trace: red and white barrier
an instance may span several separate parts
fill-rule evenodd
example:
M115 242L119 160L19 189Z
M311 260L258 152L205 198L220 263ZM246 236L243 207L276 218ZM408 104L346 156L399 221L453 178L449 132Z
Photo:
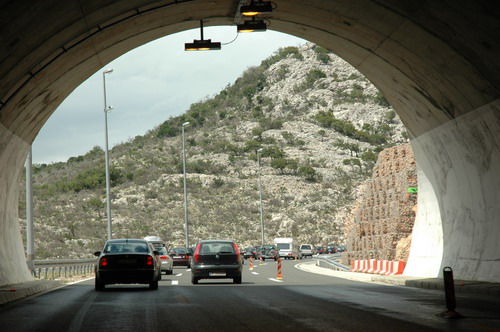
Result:
M373 273L375 274L379 274L382 268L382 261L380 260L376 260L375 263L375 267Z
M391 273L388 274L390 275L401 275L404 271L405 266L405 262L403 261L393 261L392 264L392 269Z
M377 273L382 275L386 274L386 273L389 269L389 261L387 260L382 260L381 263L381 268L379 272Z
M352 266L350 272L359 272L375 274L388 275L401 275L404 271L406 263L403 261L393 261L383 260L367 259L362 260L354 260L351 262Z
M374 273L376 266L375 267L376 260L374 259L369 259L369 261L368 265L369 265L367 273Z
M359 270L360 264L360 260L353 260L351 263L352 267L350 271L351 272L357 272Z

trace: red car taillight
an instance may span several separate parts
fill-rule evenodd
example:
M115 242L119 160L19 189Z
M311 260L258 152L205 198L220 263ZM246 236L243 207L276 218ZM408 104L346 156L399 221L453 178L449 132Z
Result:
M200 250L201 244L198 244L194 253L194 260L197 264L199 261Z
M233 245L237 258L240 254L240 252L238 247L235 242L234 244L233 242Z
M106 266L108 265L107 260L107 259L108 258L104 257L102 258L101 258L100 262L100 266Z
M165 260L167 259L167 256L160 256L160 259Z
M153 257L151 256L147 256L147 263L145 263L149 266L153 265Z

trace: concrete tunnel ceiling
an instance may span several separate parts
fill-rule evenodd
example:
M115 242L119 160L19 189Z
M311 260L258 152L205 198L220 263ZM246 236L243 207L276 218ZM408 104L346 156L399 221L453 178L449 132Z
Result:
M297 36L321 45L347 60L379 88L407 126L419 168L419 198L411 254L404 274L425 277L437 277L444 266L452 266L456 278L500 282L500 136L500 27L498 6L487 0L477 1L311 0L275 0L277 7L270 17L272 29ZM233 25L239 1L221 0L206 1L88 0L5 0L0 3L0 150L0 285L31 281L19 229L18 206L18 183L30 145L45 122L60 103L82 82L109 62L130 50L159 37L197 27L201 18L208 25Z

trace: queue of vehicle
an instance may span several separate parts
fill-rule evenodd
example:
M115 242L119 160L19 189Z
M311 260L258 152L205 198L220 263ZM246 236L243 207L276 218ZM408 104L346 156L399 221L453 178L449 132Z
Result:
M267 244L250 247L240 250L234 241L226 240L202 240L194 248L176 247L168 249L160 237L156 236L147 236L143 239L113 239L106 242L102 250L94 253L98 258L95 267L95 289L99 291L104 289L106 285L115 284L148 284L150 289L154 290L158 288L158 282L161 278L162 272L172 275L174 266L185 266L191 269L191 282L196 285L202 279L232 279L233 283L240 284L242 280L242 267L245 259L252 258L259 260L271 259L275 261L279 259L300 259L317 255L347 251L346 247L330 243L326 246L315 246L311 244L298 244L294 238L275 238L272 244Z

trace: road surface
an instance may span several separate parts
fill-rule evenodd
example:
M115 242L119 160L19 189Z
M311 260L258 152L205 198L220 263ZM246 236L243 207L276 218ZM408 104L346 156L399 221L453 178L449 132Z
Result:
M95 292L93 279L70 285L47 293L0 306L0 331L233 331L434 331L500 331L500 299L477 296L457 296L457 311L467 318L452 320L435 316L446 309L443 293L439 291L361 282L306 272L298 267L315 262L310 259L299 261L283 261L282 280L277 280L276 262L267 261L250 271L248 261L244 264L243 284L233 285L231 280L201 280L198 285L191 285L189 268L175 267L173 275L163 275L158 291L149 290L147 285L111 285L101 292Z

